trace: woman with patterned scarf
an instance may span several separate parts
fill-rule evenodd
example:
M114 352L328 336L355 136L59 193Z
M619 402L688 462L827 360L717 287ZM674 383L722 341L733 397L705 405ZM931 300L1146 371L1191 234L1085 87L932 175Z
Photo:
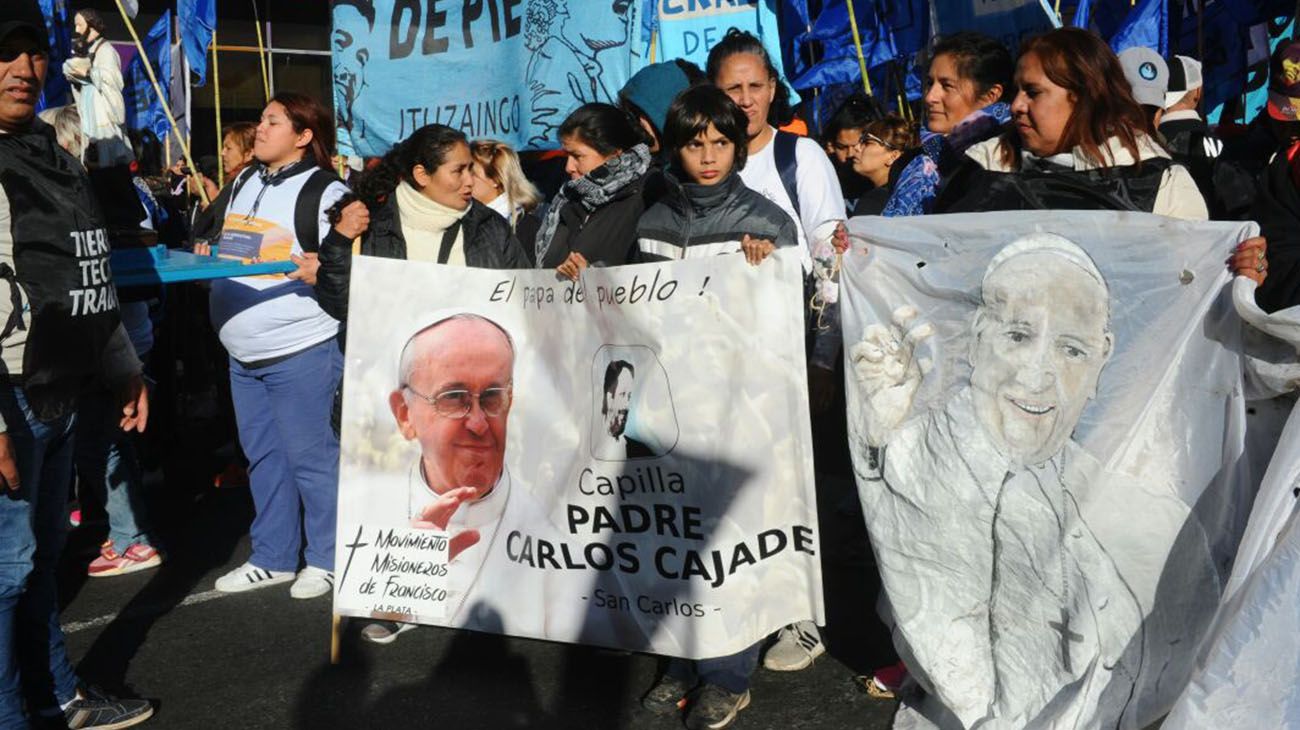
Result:
M960 32L944 38L932 50L925 91L926 116L921 138L921 151L901 172L882 214L889 217L927 214L931 212L941 177L961 164L966 149L977 143L998 136L1010 119L1009 99L1014 65L1010 52L997 40L976 32Z
M590 265L615 266L634 262L636 255L636 226L646 207L644 184L652 158L633 121L621 110L608 104L592 103L576 109L559 128L559 139L568 158L566 170L570 177L550 205L536 239L536 258L539 268L554 268L563 276L575 280L582 269Z

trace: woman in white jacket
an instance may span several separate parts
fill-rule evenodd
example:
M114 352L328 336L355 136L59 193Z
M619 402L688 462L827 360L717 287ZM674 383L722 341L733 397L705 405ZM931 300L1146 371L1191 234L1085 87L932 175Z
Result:
M1012 130L967 150L968 163L945 184L935 208L942 213L1032 208L1136 210L1190 220L1208 219L1206 204L1187 169L1172 162L1167 151L1147 133L1147 122L1130 89L1116 55L1097 34L1079 28L1062 28L1028 40L1022 47L1016 71L1017 92L1012 104Z

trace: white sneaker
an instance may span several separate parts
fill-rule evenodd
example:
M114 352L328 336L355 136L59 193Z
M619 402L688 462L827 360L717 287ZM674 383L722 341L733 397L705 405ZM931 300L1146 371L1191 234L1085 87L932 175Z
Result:
M332 572L312 566L306 566L298 575L297 579L291 587L290 594L294 599L310 599L332 592L334 584L334 576Z
M215 583L216 590L228 593L244 592L283 583L293 579L294 575L293 571L272 571L257 567L250 562L246 563L217 579Z
M768 669L775 671L798 671L809 667L817 657L825 653L825 648L816 625L810 621L802 621L782 628L778 633L777 640L769 649L764 657L763 665Z

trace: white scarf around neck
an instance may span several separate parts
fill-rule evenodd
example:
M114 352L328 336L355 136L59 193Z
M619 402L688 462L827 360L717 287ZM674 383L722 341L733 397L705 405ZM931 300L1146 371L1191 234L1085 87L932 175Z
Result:
M444 232L469 212L470 206L460 211L427 198L408 183L401 182L395 191L403 237L406 242L408 260L437 262ZM465 266L464 243L464 228L458 231L447 264L455 266Z

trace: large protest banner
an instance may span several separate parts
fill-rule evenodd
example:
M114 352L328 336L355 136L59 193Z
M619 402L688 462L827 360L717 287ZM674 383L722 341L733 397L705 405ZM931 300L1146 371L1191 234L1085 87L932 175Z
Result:
M729 656L791 621L823 617L804 358L800 268L797 258L777 255L755 268L733 254L696 261L587 270L580 286L558 281L551 271L502 272L358 257L353 268L345 370L335 609L343 615L374 616L694 658Z
M1254 224L1192 223L1137 213L1021 211L902 219L856 218L849 227L870 249L845 258L843 308L851 446L864 512L882 576L896 646L925 693L903 698L896 727L1145 727L1169 710L1191 672L1198 643L1213 617L1259 476L1245 456L1247 415L1240 356L1242 327L1230 304L1224 260Z
M1162 726L1168 730L1238 727L1294 728L1300 720L1300 697L1295 690L1300 683L1300 613L1297 609L1300 583L1300 412L1293 409L1268 465L1222 599L1219 612L1204 644L1192 680ZM1257 395L1291 394L1277 399L1289 407L1294 403L1293 391L1300 387L1300 308L1294 307L1267 315L1254 302L1255 283L1241 278L1234 284L1234 301L1238 312L1249 325L1247 380Z
M429 123L440 123L463 131L469 138L492 138L523 148L557 148L556 130L567 115L585 102L612 102L629 77L639 26L639 3L572 0L478 0L462 3L440 3L435 0L333 0L332 54L336 117L341 152L365 156L380 155L413 131Z

